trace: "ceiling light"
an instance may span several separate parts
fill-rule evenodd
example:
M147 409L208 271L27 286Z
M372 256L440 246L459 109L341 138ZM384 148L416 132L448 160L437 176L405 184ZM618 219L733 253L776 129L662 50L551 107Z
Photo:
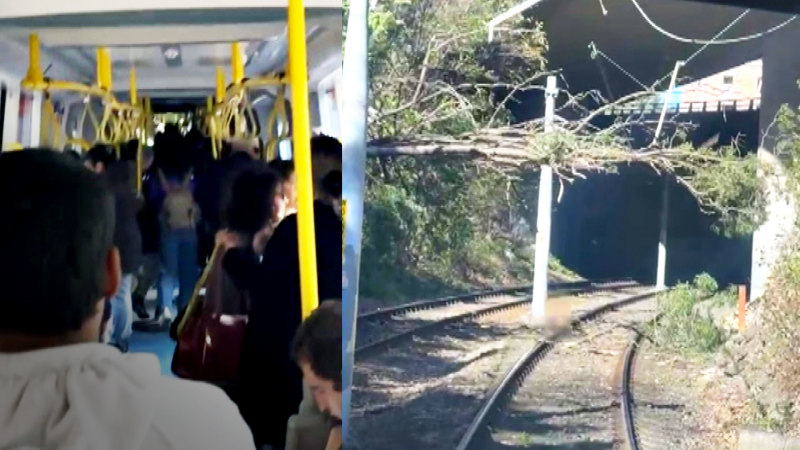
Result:
M172 46L170 46L164 49L164 55L166 59L172 60L177 59L180 55L180 51L178 47Z

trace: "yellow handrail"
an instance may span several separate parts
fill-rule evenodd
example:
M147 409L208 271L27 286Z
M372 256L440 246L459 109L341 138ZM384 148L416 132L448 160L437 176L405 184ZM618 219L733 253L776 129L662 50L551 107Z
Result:
M285 87L281 86L275 99L275 103L267 119L266 125L267 135L267 141L265 155L266 160L273 160L277 155L277 149L280 142L289 137L289 131L288 124L285 101ZM285 125L276 136L275 129L277 124L278 118L282 119Z
M103 115L99 123L92 109L91 102L87 100L78 123L78 129L83 135L83 126L88 115L91 119L95 132L94 141L117 145L136 138L143 139L147 136L147 125L150 115L138 106L135 79L135 71L131 69L131 104L119 103L112 93L112 72L111 61L107 48L97 48L97 85L88 85L76 82L45 79L41 70L40 45L37 34L31 34L29 38L29 67L25 78L20 85L23 89L43 92L48 100L45 104L45 118L52 129L60 125L52 107L49 97L50 93L56 91L74 92L91 97L97 97L103 102L104 108ZM85 140L81 137L66 140L67 144L79 143L85 149ZM58 147L60 136L55 136L52 144Z
M288 13L289 59L289 72L291 84L292 104L292 116L293 152L297 179L298 201L298 244L300 265L302 317L306 318L319 306L313 201L314 199L310 147L311 132L310 128L308 82L305 15L303 0L289 0Z
M45 94L43 106L44 113L42 117L42 122L40 128L40 145L43 147L49 147L54 149L63 150L66 140L66 136L64 135L61 123L57 115L52 101L49 95Z

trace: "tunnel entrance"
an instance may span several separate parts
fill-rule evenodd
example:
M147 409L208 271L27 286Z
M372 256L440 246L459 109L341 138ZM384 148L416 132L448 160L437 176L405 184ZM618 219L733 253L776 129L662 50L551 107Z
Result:
M639 282L653 284L656 279L662 180L650 167L642 165L619 166L617 174L590 174L586 180L577 180L574 184L566 186L562 201L554 205L551 252L568 267L584 277L592 279L631 277ZM674 180L670 180L666 281L668 285L690 280L699 273L708 272L723 285L749 282L752 253L752 236L730 239L715 233L712 228L715 218L702 212L693 196ZM723 114L699 114L695 117L683 117L699 125L691 137L696 144L707 142L710 136L725 145L738 136L741 150L747 152L757 150L759 111L748 111Z

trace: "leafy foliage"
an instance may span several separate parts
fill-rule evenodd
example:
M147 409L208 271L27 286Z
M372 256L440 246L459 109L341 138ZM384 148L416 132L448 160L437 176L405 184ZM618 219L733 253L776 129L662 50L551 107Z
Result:
M736 304L736 293L734 289L718 292L717 282L709 275L705 273L697 276L693 282L679 284L669 291L659 296L658 300L660 317L657 323L650 326L649 333L654 342L662 347L683 352L698 353L708 353L717 350L725 341L727 337L726 332L718 327L710 317L704 315L698 311L697 305L704 302L721 306Z
M795 226L789 233L787 243L782 256L776 265L759 306L760 315L755 337L764 344L759 350L755 365L769 369L769 375L775 382L785 401L770 409L761 411L763 417L770 420L769 425L782 429L800 429L800 418L797 414L795 403L800 396L800 316L796 313L800 308L800 237ZM800 200L800 113L784 105L776 117L777 135L775 151L781 162L785 171L786 188L795 206ZM775 412L775 408L785 408L779 414Z
M540 25L527 18L512 20L513 28L503 32L491 43L487 42L486 24L496 13L515 4L514 0L384 0L371 10L369 21L370 36L369 49L370 85L370 135L374 138L405 136L430 133L458 134L476 129L495 120L506 123L510 119L504 107L495 107L496 95L512 83L522 83L544 69L547 42Z
M531 182L530 175L509 179L506 175L481 166L469 159L448 157L424 159L402 157L389 160L368 160L362 262L361 291L367 296L402 298L441 295L456 291L490 286L528 284L531 280L533 265L533 241L529 224L535 216L536 184ZM568 277L575 276L552 258L551 269Z

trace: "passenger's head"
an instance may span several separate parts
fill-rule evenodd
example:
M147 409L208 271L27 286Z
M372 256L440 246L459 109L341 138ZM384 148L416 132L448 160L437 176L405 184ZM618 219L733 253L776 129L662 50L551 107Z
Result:
M338 171L331 171L323 180L323 190L324 196L323 200L331 205L340 217L342 213L342 172L337 170Z
M297 209L297 181L293 162L289 160L274 159L268 165L279 174L283 188L283 192L287 202L287 208L292 209Z
M323 181L330 172L337 170L341 172L342 168L342 145L338 140L332 137L324 135L319 135L312 138L311 143L312 165L312 172L314 183L315 196L320 198L323 191Z
M226 227L234 231L249 234L254 234L271 222L278 223L283 217L285 206L283 199L283 194L278 175L262 163L256 163L244 169L236 176L226 197L226 204L224 208L224 220Z
M135 161L138 159L139 141L137 140L132 140L127 142L120 145L120 160L125 161Z
M249 155L253 159L258 159L259 155L260 147L259 141L256 137L251 139L234 139L230 141L231 147L231 151L234 153L239 152L243 152Z
M114 227L114 199L102 179L66 155L46 150L26 150L19 152L0 154L0 279L0 306L0 351L18 351L99 339L105 300L116 292L120 277L119 255L112 243Z
M103 144L97 144L88 151L84 159L84 165L91 170L97 173L102 173L116 161L116 155L113 147Z
M341 349L342 341L342 315L341 302L336 300L326 301L302 323L295 336L292 346L292 354L303 373L304 380L311 390L319 408L337 418L342 419L342 353Z

